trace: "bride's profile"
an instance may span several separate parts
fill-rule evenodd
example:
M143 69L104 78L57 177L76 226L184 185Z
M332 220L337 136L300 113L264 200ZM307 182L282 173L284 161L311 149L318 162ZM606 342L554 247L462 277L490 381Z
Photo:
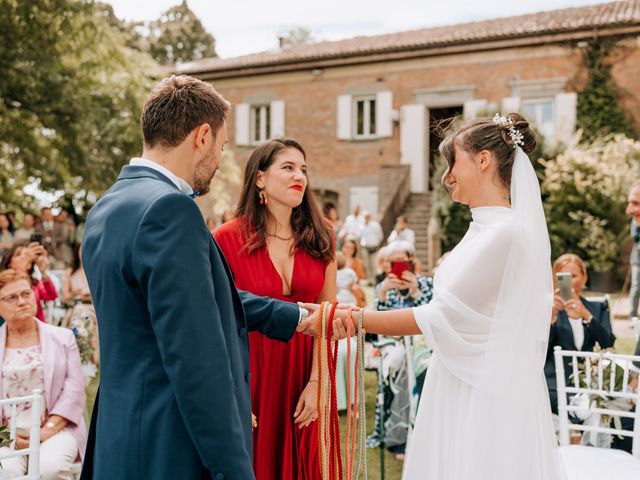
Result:
M464 480L473 478L483 480L558 480L566 478L559 459L543 371L553 297L549 238L536 174L527 155L536 147L535 136L526 119L517 113L471 120L451 130L439 148L449 167L442 179L453 200L470 206L473 219L465 236L440 266L434 280L434 297L431 303L411 309L384 312L360 311L366 332L390 335L423 334L434 351L427 374L403 475L404 480L431 479Z

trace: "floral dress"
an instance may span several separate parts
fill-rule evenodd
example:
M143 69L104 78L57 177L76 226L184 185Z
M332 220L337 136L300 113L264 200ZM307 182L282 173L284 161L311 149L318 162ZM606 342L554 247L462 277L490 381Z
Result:
M2 368L2 389L3 399L31 395L34 389L40 389L44 391L44 374L40 344L25 348L6 348ZM16 426L20 428L29 429L31 421L31 403L23 403L16 406ZM11 406L2 406L3 423L9 423L11 416ZM41 418L44 419L46 410L45 402L43 400Z

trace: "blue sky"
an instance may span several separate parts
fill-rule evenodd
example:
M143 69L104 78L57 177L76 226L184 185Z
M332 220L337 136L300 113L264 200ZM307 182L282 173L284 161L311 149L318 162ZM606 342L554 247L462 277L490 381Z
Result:
M230 0L226 2L215 2L211 0L188 0L189 5L202 21L209 32L216 37L218 55L226 58L255 52L277 49L277 36L292 27L303 26L309 28L318 40L333 40L362 35L372 35L432 26L452 24L604 2L600 0L538 0L534 1L498 0L393 0L323 0L310 3L299 0ZM118 17L130 20L152 20L182 0L108 0L113 6Z

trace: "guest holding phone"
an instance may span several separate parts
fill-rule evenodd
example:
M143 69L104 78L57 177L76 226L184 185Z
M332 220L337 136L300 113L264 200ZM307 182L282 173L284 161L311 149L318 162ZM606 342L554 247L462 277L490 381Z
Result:
M611 348L615 341L610 320L609 306L607 302L597 302L586 300L581 294L587 282L587 273L584 261L578 256L574 254L563 254L553 264L554 285L555 291L547 356L544 369L550 396L552 412L557 413L558 409L555 364L553 350L555 346L561 346L563 350L588 351L593 351L596 343L602 348ZM566 364L565 368L566 382L570 384L570 377L569 358L565 358Z
M387 261L390 262L390 271L382 282L377 285L375 291L375 305L377 310L387 310L413 307L428 303L432 295L432 279L415 273L414 247L410 242L399 240L389 244L386 248Z
M35 296L35 301L37 308L36 316L40 321L45 322L45 316L42 302L54 300L58 297L58 293L54 284L49 275L49 266L50 264L47 252L43 246L39 243L26 241L18 241L13 246L6 254L3 258L0 267L0 271L8 269L13 269L19 272L25 273L29 276ZM36 274L36 266L38 270L38 274Z

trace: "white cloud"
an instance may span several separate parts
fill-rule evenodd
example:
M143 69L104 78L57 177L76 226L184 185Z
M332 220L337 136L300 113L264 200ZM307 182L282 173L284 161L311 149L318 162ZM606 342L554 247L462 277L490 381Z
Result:
M277 48L277 35L288 27L303 26L310 28L317 39L339 39L362 35L373 35L438 25L452 24L597 3L603 0L537 0L533 2L507 2L503 0L458 0L454 3L449 0L362 0L324 0L311 3L297 0L238 0L215 4L210 0L189 0L188 4L216 39L218 54L224 58ZM137 0L109 0L118 16L130 20L154 20L163 12L182 0L156 0L152 2Z

